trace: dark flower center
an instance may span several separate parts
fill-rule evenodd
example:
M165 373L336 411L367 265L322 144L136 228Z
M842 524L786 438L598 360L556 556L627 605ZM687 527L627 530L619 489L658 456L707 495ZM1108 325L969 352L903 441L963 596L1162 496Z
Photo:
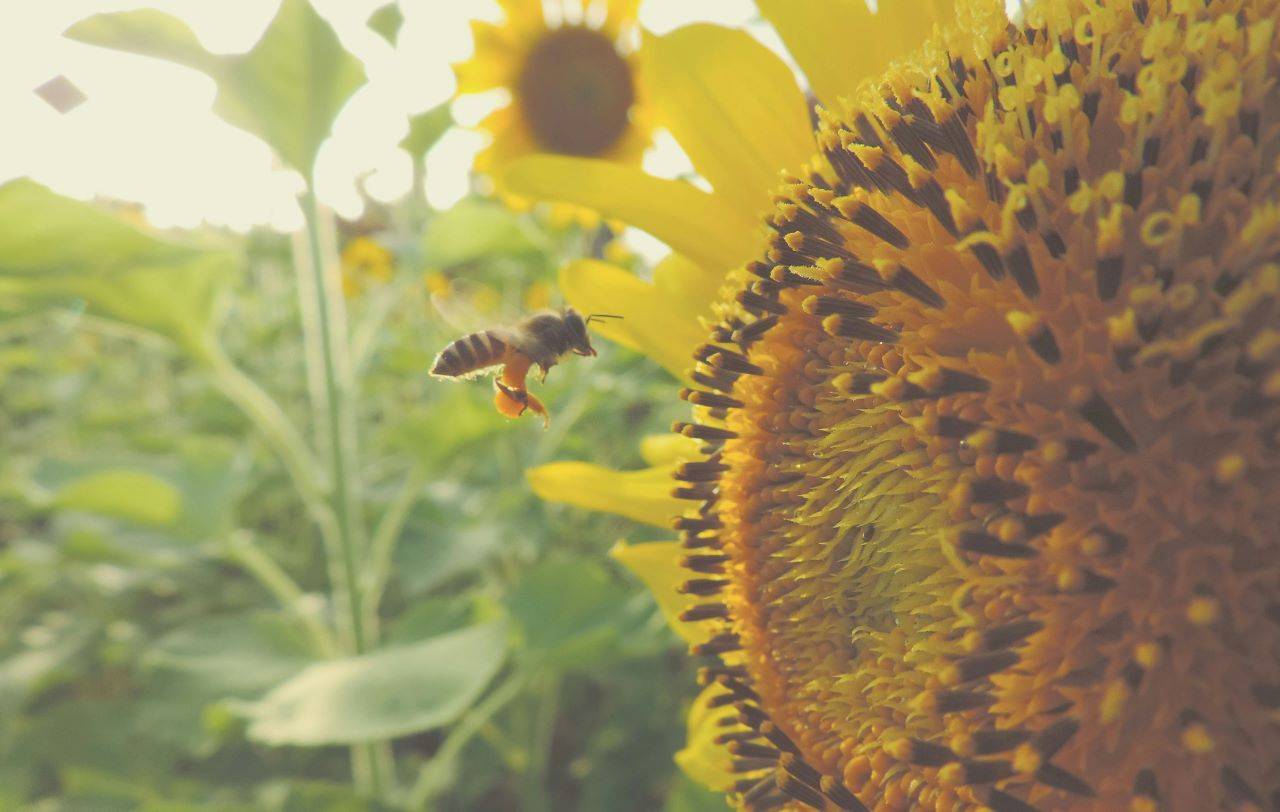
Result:
M534 47L525 62L518 84L519 99L524 117L539 147L555 153L583 156L598 156L609 150L625 132L635 95L630 68L613 43L600 31L578 26L565 26L548 33Z

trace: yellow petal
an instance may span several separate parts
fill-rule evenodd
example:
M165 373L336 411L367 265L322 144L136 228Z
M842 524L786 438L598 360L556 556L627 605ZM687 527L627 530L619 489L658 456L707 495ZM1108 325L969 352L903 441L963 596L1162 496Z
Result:
M606 16L600 28L612 38L617 38L625 28L635 23L640 0L609 0L606 4Z
M726 748L714 741L715 737L724 732L725 728L718 724L721 719L738 712L732 706L712 708L709 703L714 696L725 692L713 683L702 691L690 708L687 719L687 745L675 754L675 761L691 779L715 791L727 791L739 776L732 771L731 757Z
M725 269L720 268L710 269L701 266L678 254L672 253L659 261L653 270L654 285L672 301L677 302L694 317L706 317L711 311L711 305L719 299L719 291L725 280Z
M519 44L513 41L511 29L473 19L471 27L475 50L470 58L453 66L457 83L457 93L462 94L480 92L511 84L514 80L519 63L517 55Z
M805 99L791 71L778 56L745 32L708 24L686 26L662 37L647 37L641 50L642 82L649 92L660 123L668 127L701 175L708 180L716 192L734 201L745 214L753 218L769 207L769 198L783 170L796 171L814 155L812 128Z
M643 582L655 599L662 614L673 631L690 645L704 642L712 635L706 623L692 623L679 620L679 614L690 606L691 598L678 592L676 588L691 577L689 572L678 563L685 552L677 541L630 544L620 541L610 550L610 555Z
M756 0L761 13L776 29L792 55L805 73L817 97L824 105L831 106L842 96L851 97L862 79L882 73L892 59L899 58L918 46L932 30L934 22L949 19L951 15L951 0L880 0L878 14L872 14L863 0Z
M546 24L541 0L498 0L510 26L522 34L527 35L546 29Z
M710 298L694 303L682 297L675 280L645 282L629 272L609 264L593 260L579 260L564 267L559 276L560 287L569 303L581 313L605 313L619 315L622 319L607 319L592 328L604 337L643 353L681 379L692 366L694 349L706 340L706 331L698 323L698 315L709 312ZM686 272L687 268L668 270L668 276ZM703 276L701 270L693 266L693 274Z
M701 443L696 439L677 434L660 434L643 436L640 445L640 454L649 466L660 466L682 461L699 459L701 455L699 450Z
M644 230L665 242L672 248L705 268L725 270L742 264L758 251L759 239L755 221L719 196L704 192L685 182L661 179L646 174L637 168L600 160L539 154L526 157L512 163L503 174L501 185L516 194L535 199L579 204Z
M493 111L480 122L477 127L492 134L492 141L475 158L475 167L477 171L486 174L496 174L499 178L501 168L514 160L537 151L531 134L514 105L508 105Z
M683 511L687 505L671 496L674 485L671 466L655 467L632 471L620 471L580 462L556 462L530 469L526 475L534 492L542 499L620 515L641 522L662 527L670 527L672 519Z

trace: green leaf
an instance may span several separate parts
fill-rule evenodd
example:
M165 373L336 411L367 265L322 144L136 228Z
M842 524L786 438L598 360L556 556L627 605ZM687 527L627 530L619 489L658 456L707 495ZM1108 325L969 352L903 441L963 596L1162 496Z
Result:
M701 786L682 772L677 772L674 777L673 784L666 801L664 812L721 812L725 807L725 796L723 792L716 792Z
M501 525L482 522L441 532L439 525L425 525L436 532L425 531L419 516L414 516L396 550L396 575L405 591L416 596L437 589L451 580L478 569L501 548L504 536Z
M166 481L144 471L125 469L103 469L72 480L58 489L52 501L53 506L64 509L79 510L122 519L149 526L170 526L178 520L183 506L181 493Z
M155 643L144 657L143 664L152 669L180 674L215 697L253 697L293 675L314 661L309 642L297 622L272 611L220 617L207 617L170 633Z
M91 312L166 335L191 352L202 353L210 340L219 295L231 280L236 261L228 251L212 251L157 239L93 206L65 198L30 180L16 180L0 187L0 297L7 295L43 303L83 299Z
M6 718L38 691L83 648L91 635L87 628L78 625L60 634L53 640L42 646L26 648L20 652L0 661L0 719Z
M422 247L426 263L436 267L451 267L496 254L529 254L545 249L545 239L514 213L499 204L468 198L433 219L424 234Z
M491 388L459 386L442 387L432 402L415 406L400 418L398 425L392 426L389 432L396 445L415 455L427 466L439 466L466 446L478 443L509 426L509 421L493 408ZM442 414L450 415L448 422L440 420ZM418 365L414 373L422 368Z
M501 666L506 651L506 624L495 622L436 637L418 644L382 649L371 654L313 664L269 692L259 701L239 708L249 720L249 737L272 745L310 745L347 744L402 736L447 725L469 708Z
M38 506L89 513L130 522L141 526L165 528L170 534L188 541L205 541L221 535L230 528L234 506L241 493L240 461L228 448L216 442L203 442L196 438L188 438L179 456L171 458L44 458L35 465L30 476L29 499Z
M614 653L630 619L623 616L627 594L599 564L587 559L559 559L542 562L527 572L508 600L508 609L522 631L527 655L536 665L549 664L562 669L590 667L601 664Z
M78 22L65 32L70 38L90 43L174 61L208 73L219 84L215 110L231 123L256 134L273 147L287 163L310 178L319 146L328 136L338 112L365 78L362 64L343 48L328 23L315 12L308 0L283 0L275 18L252 50L243 54L222 56L211 54L202 48L186 24L163 12L148 10L101 14Z
M472 601L456 596L437 596L423 599L414 603L394 620L387 625L386 640L389 645L408 644L460 629L472 622L477 613Z
M396 44L399 32L404 22L404 18L398 3L393 1L375 10L367 20L368 26L392 45Z
M447 102L411 117L409 121L409 131L399 146L407 151L416 162L421 161L427 152L454 122Z

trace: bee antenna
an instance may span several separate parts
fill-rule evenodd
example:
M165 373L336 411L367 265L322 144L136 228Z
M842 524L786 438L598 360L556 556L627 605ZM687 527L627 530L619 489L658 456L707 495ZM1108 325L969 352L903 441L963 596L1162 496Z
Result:
M583 323L589 324L594 320L615 319L622 320L624 317L620 315L600 313L594 313L588 315Z

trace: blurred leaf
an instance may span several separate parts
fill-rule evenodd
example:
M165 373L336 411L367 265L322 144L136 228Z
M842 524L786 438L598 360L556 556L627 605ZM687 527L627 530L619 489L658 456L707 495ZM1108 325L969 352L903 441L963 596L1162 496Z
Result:
M622 612L627 595L600 565L589 559L546 560L527 572L508 599L509 610L521 628L529 656L536 664L549 664L562 669L589 667L608 659L609 650L624 632Z
M152 731L151 736L185 752L200 755L211 753L228 737L240 738L242 725L223 703L229 700L253 700L316 660L309 641L298 620L277 612L259 611L232 615L204 616L167 634L145 651L141 660L148 673L138 715L140 723Z
M228 121L261 137L277 151L286 163L310 177L318 149L330 132L338 112L365 77L362 64L343 48L330 26L306 0L283 0L276 16L253 49L243 54L220 56L205 51L186 24L165 13L149 9L96 15L79 22L66 31L68 37L90 43L174 61L210 74L219 86L215 110Z
M427 407L415 409L403 418L393 431L396 444L417 455L423 463L438 465L465 446L492 435L510 422L491 406L492 386L485 387L441 384L442 394ZM447 420L441 418L445 413L449 416Z
M148 734L146 727L138 722L138 703L114 699L85 699L64 701L43 709L19 734L15 743L33 763L45 762L65 770L71 768L94 769L119 776L156 779L172 773L172 767L179 754Z
M259 793L257 809L267 812L369 812L370 806L367 798L361 797L353 787L335 782L309 781L274 782Z
M386 644L391 645L409 644L460 629L472 621L475 612L471 601L457 596L442 596L423 599L414 603L389 624L386 633Z
M453 121L448 103L444 103L411 117L409 121L409 132L399 145L408 152L415 161L420 161L426 153L452 125Z
M20 708L25 701L44 686L49 679L83 648L89 637L89 631L86 625L78 624L70 629L64 630L45 645L29 647L0 661L0 719L4 719Z
M424 235L422 247L425 261L429 266L451 267L496 254L510 255L533 253L546 248L545 238L517 215L499 204L468 198L432 219Z
M665 805L663 812L722 812L725 808L725 793L710 790L700 785L683 773L677 773Z
M497 671L505 657L507 632L503 623L495 622L444 635L416 644L382 649L364 656L333 660L310 665L254 703L240 707L249 720L249 737L265 743L303 745L345 744L401 736L450 724L474 702Z
M66 797L74 801L78 808L92 809L99 812L115 809L143 812L224 812L249 812L251 808L246 805L220 803L208 804L171 798L158 788L141 783L134 778L122 777L100 769L72 767L60 771L59 779Z
M176 522L182 510L182 494L166 481L143 471L119 468L98 470L71 479L56 490L52 499L52 506L64 509L79 510L153 526L169 526Z
M367 21L368 26L392 45L396 44L399 32L404 22L404 18L398 3L393 1L374 11Z
M230 280L236 259L224 251L210 251L159 240L93 206L64 198L29 180L16 180L0 187L0 292L43 302L83 298L91 312L154 331L175 340L189 351L202 352L210 335L218 295Z
M397 547L396 556L397 561L396 574L406 591L412 594L421 594L432 590L467 572L477 569L501 547L502 531L499 526L486 523L424 535L414 529L419 525L415 522L405 530L406 536ZM431 529L440 531L439 524L431 524Z
M162 527L188 541L205 541L229 530L233 507L243 485L239 478L239 466L228 448L220 444L188 439L180 456L173 458L99 459L42 459L36 466L30 478L38 490L35 496L39 502L53 507L115 518L150 527Z
M144 664L153 669L179 672L220 698L225 696L245 698L256 695L296 673L314 660L310 645L298 623L278 613L257 612L241 615L202 618L161 638L145 655Z

